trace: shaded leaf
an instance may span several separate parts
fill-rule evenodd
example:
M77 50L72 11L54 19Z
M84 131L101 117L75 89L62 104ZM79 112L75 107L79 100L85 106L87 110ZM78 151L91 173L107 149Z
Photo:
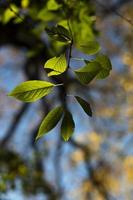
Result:
M60 106L59 106L55 108L50 111L43 120L40 126L36 139L40 138L41 137L47 133L55 127L61 118L61 117L63 113L63 108Z
M47 33L52 39L63 42L70 42L71 40L71 36L68 30L62 26L60 25L55 26L57 27L47 28L45 29Z
M64 54L63 54L59 57L54 57L50 59L45 63L44 68L47 68L52 70L52 71L48 73L48 76L58 75L66 71L67 67L67 63L66 58Z
M76 96L75 97L77 101L85 112L85 113L91 117L92 117L92 111L89 103L80 97Z
M69 111L65 111L65 113L62 121L61 128L61 135L64 140L64 141L68 141L71 136L72 135L74 131L75 125L72 115Z
M110 71L112 68L111 62L109 58L108 57L108 56L101 54L102 55L98 55L95 60L100 63L101 67L102 67L101 71L97 74L96 78L101 79L105 78L109 75Z
M79 69L74 71L77 76L79 80L82 84L87 84L91 82L96 76L99 72L100 72L101 68L100 64L97 62L89 62L87 65Z
M33 102L45 96L50 93L52 89L55 85L52 83L44 81L32 80L34 81L28 81L24 82L19 85L10 93L9 92L9 96L12 96L19 100L26 102Z
M95 54L101 49L99 43L98 42L93 40L94 41L88 41L85 45L81 45L80 47L80 51L81 50L85 53L91 55Z
M109 76L110 72L110 70L106 70L102 69L98 74L96 77L98 79L103 79Z

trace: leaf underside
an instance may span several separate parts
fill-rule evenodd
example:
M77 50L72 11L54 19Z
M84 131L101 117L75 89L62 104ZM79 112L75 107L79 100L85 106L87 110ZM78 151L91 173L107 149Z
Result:
M72 40L71 37L71 36L68 30L62 26L61 25L57 25L56 27L47 28L45 29L47 33L52 39L63 42L70 42Z
M69 111L66 111L63 118L61 126L61 135L64 140L64 141L68 141L69 139L72 135L74 131L75 125L72 115Z
M87 65L77 70L75 70L75 75L76 73L77 77L82 84L89 84L96 76L99 72L100 72L101 68L100 64L97 62L89 62Z
M79 49L85 53L86 54L92 55L95 54L100 51L101 48L100 47L99 43L96 41L88 41L86 44L82 45L80 45Z
M82 84L88 84L95 78L99 79L103 79L107 77L107 75L108 77L110 72L112 68L112 67L111 63L109 59L106 55L101 54L97 56L95 60L93 60L89 61L85 60L86 65L83 67L77 70L75 70L75 74L76 74L79 80Z
M88 116L92 117L92 111L89 103L80 97L79 96L75 96L75 97L77 101L80 105L84 111Z
M95 60L100 63L100 64L102 68L101 70L96 77L98 79L103 79L107 77L108 76L109 76L110 71L112 68L112 66L110 60L106 55L102 54L100 55L98 55Z
M63 108L60 106L59 106L55 108L50 111L43 120L41 124L37 135L36 140L44 135L54 128L57 124L61 118L61 117L63 113Z

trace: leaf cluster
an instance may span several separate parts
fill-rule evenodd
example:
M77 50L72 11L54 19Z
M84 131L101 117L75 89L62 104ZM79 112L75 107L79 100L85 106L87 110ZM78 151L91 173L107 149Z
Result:
M65 47L63 53L55 56L51 58L44 63L44 69L47 73L48 77L55 77L60 75L64 75L63 83L55 83L47 81L37 80L30 80L22 83L16 87L13 91L9 93L9 96L12 96L19 100L26 102L34 102L40 99L53 92L54 88L62 85L67 82L67 78L66 73L68 76L68 70L72 71L77 79L81 84L86 85L90 84L93 79L101 79L106 78L109 74L112 68L111 63L109 59L106 55L99 53L101 49L99 44L94 37L92 25L93 25L93 21L89 15L89 17L84 14L89 11L85 7L82 1L77 5L79 7L74 10L73 11L74 5L68 1L69 2L64 1L62 4L57 1L53 0L49 0L47 3L47 7L41 9L37 16L38 19L44 21L43 16L46 16L46 13L49 12L49 22L54 16L54 12L59 11L65 5L68 10L73 10L72 15L72 18L69 20L59 21L56 26L49 26L45 28L45 31L51 40L62 42ZM74 131L75 125L71 111L67 108L62 105L52 109L44 118L40 126L36 139L41 137L53 129L62 118L61 126L60 130L62 138L66 141L71 137ZM76 70L72 67L70 62L72 58L73 60L72 51L73 47L77 48L81 52L93 56L94 59L88 60L81 58L84 62L84 66L83 66ZM88 116L92 117L92 111L89 102L85 100L80 97L73 95L74 98ZM7 19L6 16L6 12L10 12L6 10L4 19L3 23L7 23L15 15L13 15ZM25 8L28 7L29 3L23 2L21 7ZM78 15L78 21L74 20ZM17 8L15 12L19 12ZM89 27L87 28L84 29L84 27ZM76 31L79 30L79 33ZM87 38L85 41L85 37ZM82 33L83 30L85 31Z

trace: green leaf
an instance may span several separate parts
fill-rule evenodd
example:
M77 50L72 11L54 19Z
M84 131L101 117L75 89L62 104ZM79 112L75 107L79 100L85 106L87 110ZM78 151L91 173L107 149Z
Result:
M34 81L28 81L24 82L19 85L10 93L9 92L9 96L12 96L19 100L26 102L33 102L45 96L50 93L52 89L55 85L52 83L44 81L32 80Z
M90 62L85 66L79 69L74 71L77 76L79 80L82 84L89 84L96 76L99 72L100 72L101 68L100 64L98 62L92 61L94 62Z
M58 25L62 26L67 29L68 27L68 20L62 19L62 20L58 22ZM69 33L69 35L70 35L70 34Z
M27 8L29 5L30 1L28 0L21 0L21 4L22 8Z
M89 61L85 60L86 66L83 67L77 70L75 70L75 72L79 80L82 84L87 84L91 82L96 76L97 79L101 79L105 78L109 75L110 71L112 68L112 67L111 63L109 59L106 55L98 55L95 60Z
M60 25L55 26L57 27L47 28L45 29L47 33L52 39L63 42L71 42L72 38L71 40L71 35L67 29Z
M67 67L67 63L66 58L64 54L63 54L59 57L54 57L50 59L45 63L44 68L52 69L51 70L50 74L49 72L48 75L49 76L58 75L66 71Z
M49 0L47 4L48 11L49 10L54 10L52 11L57 10L62 6L60 5L54 0Z
M44 135L54 128L57 124L61 118L61 117L63 113L63 108L60 106L59 106L55 108L50 111L43 120L41 124L37 135L36 140Z
M65 113L62 121L61 128L61 135L64 140L64 141L68 141L71 136L72 135L74 131L75 125L72 115L69 111L65 111Z
M32 17L36 16L36 19L42 20L43 22L43 26L44 24L44 22L53 21L51 20L55 19L55 15L56 17L55 13L52 12L47 9L45 5L43 8L42 6L42 8L38 13L34 13L33 11ZM44 30L44 27L43 28Z
M89 103L80 97L76 96L75 97L77 101L85 112L85 113L91 117L92 117L92 111Z
M110 70L104 70L104 69L100 71L96 77L98 79L103 79L109 76L110 72Z
M6 24L13 18L16 17L16 14L14 14L19 12L18 6L17 8L15 4L11 4L10 7L11 8L7 8L4 13L2 17L2 21L5 25Z
M100 72L98 73L96 77L97 79L101 79L105 78L109 75L110 71L112 68L111 62L109 58L105 55L101 54L102 55L98 55L95 60L95 61L99 62L102 68Z
M85 53L86 54L92 55L95 54L101 49L99 43L98 42L93 40L94 41L89 41L84 45L80 45L79 49Z

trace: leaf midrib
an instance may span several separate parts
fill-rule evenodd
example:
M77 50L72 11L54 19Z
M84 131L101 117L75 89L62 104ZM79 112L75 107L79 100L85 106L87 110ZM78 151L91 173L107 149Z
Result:
M23 92L19 91L12 94L15 94L13 95L18 94L30 92L37 90L46 89L44 88L48 89L54 86L49 86L47 87L42 87L35 89L28 90L26 91L21 91Z
M54 67L57 65L64 55L60 56L59 58L54 65ZM63 71L59 71L52 69L55 71L60 73L61 72ZM60 67L59 66L59 68L60 68Z

